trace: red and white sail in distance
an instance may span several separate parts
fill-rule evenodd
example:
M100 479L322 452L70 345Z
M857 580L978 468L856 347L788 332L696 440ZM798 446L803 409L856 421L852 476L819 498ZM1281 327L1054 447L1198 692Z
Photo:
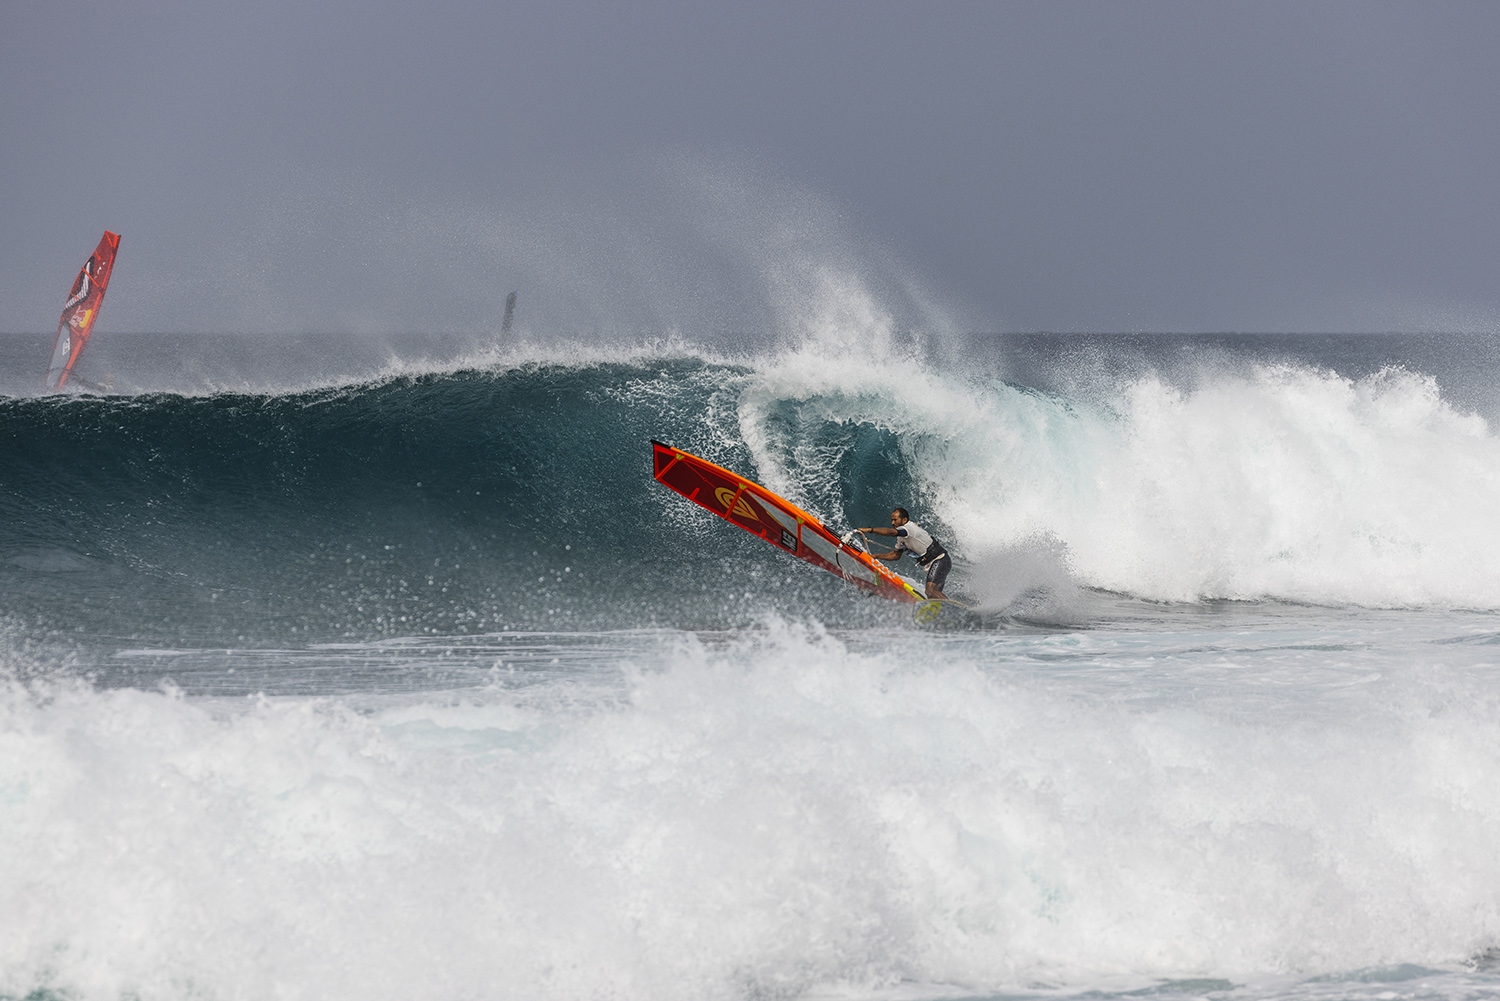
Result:
M48 388L56 390L65 385L90 335L100 309L120 241L119 234L105 231L96 249L80 271L61 315L57 336L47 376Z
M913 604L924 599L923 593L909 581L891 571L863 551L839 540L816 518L763 487L709 461L654 440L654 478L672 490L778 548L838 576L873 594Z

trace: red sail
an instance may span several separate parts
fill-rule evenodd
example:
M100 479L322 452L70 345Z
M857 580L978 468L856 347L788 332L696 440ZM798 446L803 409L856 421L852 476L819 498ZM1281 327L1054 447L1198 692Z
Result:
M120 240L119 234L105 231L96 249L80 271L62 313L47 378L49 389L60 389L65 385L89 337L100 310Z
M763 487L709 461L654 440L654 477L668 488L777 547L879 596L913 604L924 597L916 586L855 547L839 540L815 517Z

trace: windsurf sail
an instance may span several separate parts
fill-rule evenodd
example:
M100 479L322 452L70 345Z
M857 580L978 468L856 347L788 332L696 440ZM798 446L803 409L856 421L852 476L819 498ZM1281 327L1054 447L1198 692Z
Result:
M653 439L655 479L674 491L750 533L803 560L840 577L873 594L912 604L926 597L914 584L882 565L855 545L840 540L821 521L769 490L729 470Z
M501 328L501 335L508 334L511 328L513 321L517 298L517 292L512 291L506 297Z
M47 376L48 387L54 390L61 389L67 382L89 338L101 306L121 237L106 230L96 249L80 271L61 315L57 336Z

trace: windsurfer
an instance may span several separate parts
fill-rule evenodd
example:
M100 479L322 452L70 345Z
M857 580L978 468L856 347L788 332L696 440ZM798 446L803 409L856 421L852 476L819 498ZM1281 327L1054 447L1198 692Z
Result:
M869 553L873 558L893 562L899 560L904 552L910 552L926 571L926 594L929 599L947 599L942 590L952 566L950 555L931 535L909 519L909 514L905 508L895 508L891 515L891 527L858 528L858 532L896 538L894 548L886 553Z
M53 351L47 374L47 386L53 390L63 389L74 376L74 369L89 339L101 307L120 240L120 235L106 230L97 247L78 274L60 317Z

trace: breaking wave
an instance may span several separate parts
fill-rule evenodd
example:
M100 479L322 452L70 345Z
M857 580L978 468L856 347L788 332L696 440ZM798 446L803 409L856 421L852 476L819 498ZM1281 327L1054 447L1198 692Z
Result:
M1482 418L1449 405L1433 377L1396 367L1356 379L1299 364L1252 365L1183 382L1149 370L1075 396L925 364L903 347L816 342L766 358L727 360L676 347L614 360L460 366L296 392L0 399L0 435L10 444L0 465L0 574L13 614L63 630L186 638L371 635L520 628L722 627L748 623L767 611L851 623L868 614L835 580L781 558L652 483L647 439L657 437L758 478L838 527L878 522L898 503L932 526L959 559L959 591L999 607L1030 588L1097 588L1150 600L1257 599L1376 606L1500 607L1500 444Z

